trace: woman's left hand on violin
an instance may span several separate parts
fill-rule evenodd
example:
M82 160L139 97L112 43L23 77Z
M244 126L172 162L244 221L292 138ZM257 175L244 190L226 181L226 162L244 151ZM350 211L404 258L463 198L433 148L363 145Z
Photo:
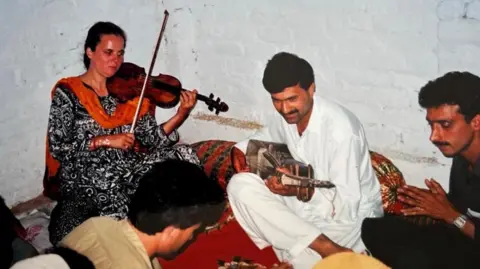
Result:
M195 106L197 101L197 90L192 90L194 91L182 91L180 97L180 105L178 109L177 113L180 114L185 117L189 115L192 110Z

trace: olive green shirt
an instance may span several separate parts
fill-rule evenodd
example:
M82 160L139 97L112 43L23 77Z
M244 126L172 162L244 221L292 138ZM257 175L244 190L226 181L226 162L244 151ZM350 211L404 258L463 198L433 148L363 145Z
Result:
M92 261L97 269L162 269L156 258L150 259L143 244L134 230L127 220L118 221L109 217L95 217L89 219L76 228L61 241L60 245L70 248L87 257Z

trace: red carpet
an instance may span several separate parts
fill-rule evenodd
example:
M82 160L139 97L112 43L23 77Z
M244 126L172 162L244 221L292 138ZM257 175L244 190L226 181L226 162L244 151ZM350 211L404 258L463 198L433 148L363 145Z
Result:
M242 229L236 220L232 220L219 230L212 231L207 234L203 234L199 235L197 240L183 253L178 256L175 260L169 261L159 259L162 269L218 269L218 260L231 261L235 256L239 256L244 260L253 260L253 262L261 264L269 268L275 263L279 263L271 247L261 250L259 250Z

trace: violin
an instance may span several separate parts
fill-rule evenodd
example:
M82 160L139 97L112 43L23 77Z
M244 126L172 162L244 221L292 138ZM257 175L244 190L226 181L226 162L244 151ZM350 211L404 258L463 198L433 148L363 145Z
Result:
M110 93L122 101L126 101L139 96L139 100L129 133L133 133L140 112L140 108L145 97L149 98L156 105L163 108L170 108L179 103L181 91L187 91L181 87L181 82L176 78L170 75L160 74L157 76L152 76L152 72L158 51L165 29L167 20L169 16L169 12L165 9L163 23L156 44L148 72L147 74L144 69L132 63L127 62L123 63L115 75L107 80L107 85ZM196 98L206 103L210 111L216 110L215 114L228 111L228 106L218 98L215 101L212 93L208 98L198 93Z
M133 99L141 94L141 90L146 78L146 73L144 68L140 67L133 63L125 62L121 66L115 75L107 80L107 85L109 89L109 93L116 97L123 102ZM160 74L156 76L150 76L147 80L145 92L145 98L147 98L153 103L159 107L164 108L171 108L177 105L180 99L180 95L181 91L186 91L182 86L181 82L174 76L164 74ZM197 100L203 101L207 105L209 110L213 112L214 108L216 116L221 112L225 112L229 109L228 105L220 101L220 98L214 99L213 93L208 97L197 93Z

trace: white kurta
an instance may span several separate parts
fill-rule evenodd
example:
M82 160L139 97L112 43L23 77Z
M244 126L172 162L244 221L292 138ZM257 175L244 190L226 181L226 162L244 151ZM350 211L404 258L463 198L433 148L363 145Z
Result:
M242 227L260 249L272 245L279 259L293 264L296 269L311 269L322 257L308 247L319 235L324 234L338 244L359 252L365 249L360 236L361 224L365 217L379 217L383 215L380 185L375 175L370 158L369 150L362 125L356 116L335 102L316 96L311 117L304 133L300 137L295 124L290 125L278 113L269 121L269 125L248 139L235 145L245 153L249 139L254 139L285 143L296 160L312 165L316 179L329 180L336 185L336 195L334 189L316 189L312 199L306 203L300 201L295 197L286 197L274 194L266 187L262 179L252 173L240 173L233 176L227 187L228 196L235 216Z

